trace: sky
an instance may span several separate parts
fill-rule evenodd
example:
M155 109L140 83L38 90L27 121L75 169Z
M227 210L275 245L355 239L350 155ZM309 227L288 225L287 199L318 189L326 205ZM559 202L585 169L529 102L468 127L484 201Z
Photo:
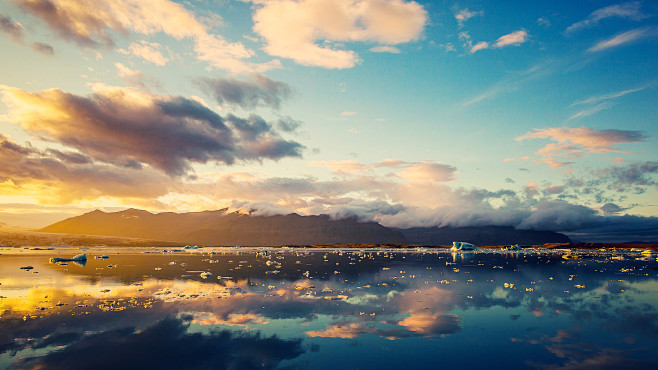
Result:
M575 240L596 241L658 240L658 4L652 1L549 1L261 0L186 0L7 0L0 7L0 226L37 228L96 209L110 212L134 207L155 212L183 212L224 209L262 215L295 213L352 217L393 227L494 225L565 232Z

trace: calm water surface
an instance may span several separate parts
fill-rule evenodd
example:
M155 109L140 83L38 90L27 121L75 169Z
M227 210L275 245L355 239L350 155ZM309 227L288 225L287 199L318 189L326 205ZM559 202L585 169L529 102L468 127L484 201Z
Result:
M520 253L494 251L454 254L441 250L395 252L390 250L216 249L213 255L206 249L168 253L152 249L104 250L85 249L89 259L86 265L49 263L50 256L73 256L78 250L51 254L7 248L0 249L0 368L122 369L133 368L232 368L354 369L465 368L658 368L658 263L655 256L644 256L637 252L573 252L574 258L563 258L564 253L532 251ZM109 259L93 258L105 254Z

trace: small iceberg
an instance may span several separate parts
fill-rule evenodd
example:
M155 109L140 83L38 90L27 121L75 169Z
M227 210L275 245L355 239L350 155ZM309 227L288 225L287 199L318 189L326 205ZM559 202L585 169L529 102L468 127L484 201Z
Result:
M206 279L212 276L212 273L210 272L202 272L201 274L200 272L200 277L204 279Z
M79 254L71 258L54 257L50 259L50 262L54 263L61 262L86 262L87 260L87 255L85 254Z
M453 247L449 250L454 251L477 251L478 249L476 246L470 243L464 242L453 242Z
M514 245L506 246L502 248L502 250L507 251L519 251L523 249L517 244Z

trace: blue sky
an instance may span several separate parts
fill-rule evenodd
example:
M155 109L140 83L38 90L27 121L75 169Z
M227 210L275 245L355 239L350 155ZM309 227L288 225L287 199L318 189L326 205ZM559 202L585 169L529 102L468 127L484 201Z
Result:
M96 208L110 211L135 206L153 211L193 211L224 208L262 214L293 212L357 217L393 226L457 226L490 224L561 231L595 240L614 228L628 231L617 238L642 237L657 224L658 206L656 126L658 93L658 5L649 1L520 2L416 2L399 0L151 1L13 0L0 4L0 131L3 149L0 153L0 221L9 226L37 227Z

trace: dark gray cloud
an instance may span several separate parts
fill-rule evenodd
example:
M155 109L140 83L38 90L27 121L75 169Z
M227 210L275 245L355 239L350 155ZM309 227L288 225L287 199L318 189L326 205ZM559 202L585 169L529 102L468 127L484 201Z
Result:
M45 55L50 56L54 55L55 52L53 47L50 45L44 43L38 42L33 42L31 45L32 49L40 53Z
M145 164L171 175L182 175L190 172L192 163L216 162L230 165L237 161L243 161L300 157L304 146L297 142L282 139L272 125L256 115L243 119L230 114L225 118L195 101L179 96L156 95L132 89L100 85L95 87L95 93L87 97L78 96L55 89L32 93L13 88L4 89L5 100L10 102L10 112L15 113L13 122L48 140L53 140L72 148L95 160L131 168L138 168Z
M265 76L260 74L253 74L251 81L242 81L234 79L214 78L199 78L194 81L200 88L213 97L218 104L238 105L244 109L253 109L259 107L267 106L278 109L283 101L289 98L292 93L292 89L288 84L281 82L272 80Z
M623 191L627 190L629 186L654 186L658 184L656 177L658 174L658 162L654 161L632 163L621 166L617 166L595 172L595 175L612 190Z
M24 36L23 32L23 28L19 23L15 22L7 16L0 14L0 31L7 34L12 37L13 41L18 43L22 42Z
M601 211L603 211L605 215L614 215L628 209L629 208L623 208L613 203L607 203L600 207Z
M281 131L288 132L293 132L297 130L302 124L302 122L300 121L294 120L293 118L289 117L282 117L284 118L280 118L277 122L277 126Z

